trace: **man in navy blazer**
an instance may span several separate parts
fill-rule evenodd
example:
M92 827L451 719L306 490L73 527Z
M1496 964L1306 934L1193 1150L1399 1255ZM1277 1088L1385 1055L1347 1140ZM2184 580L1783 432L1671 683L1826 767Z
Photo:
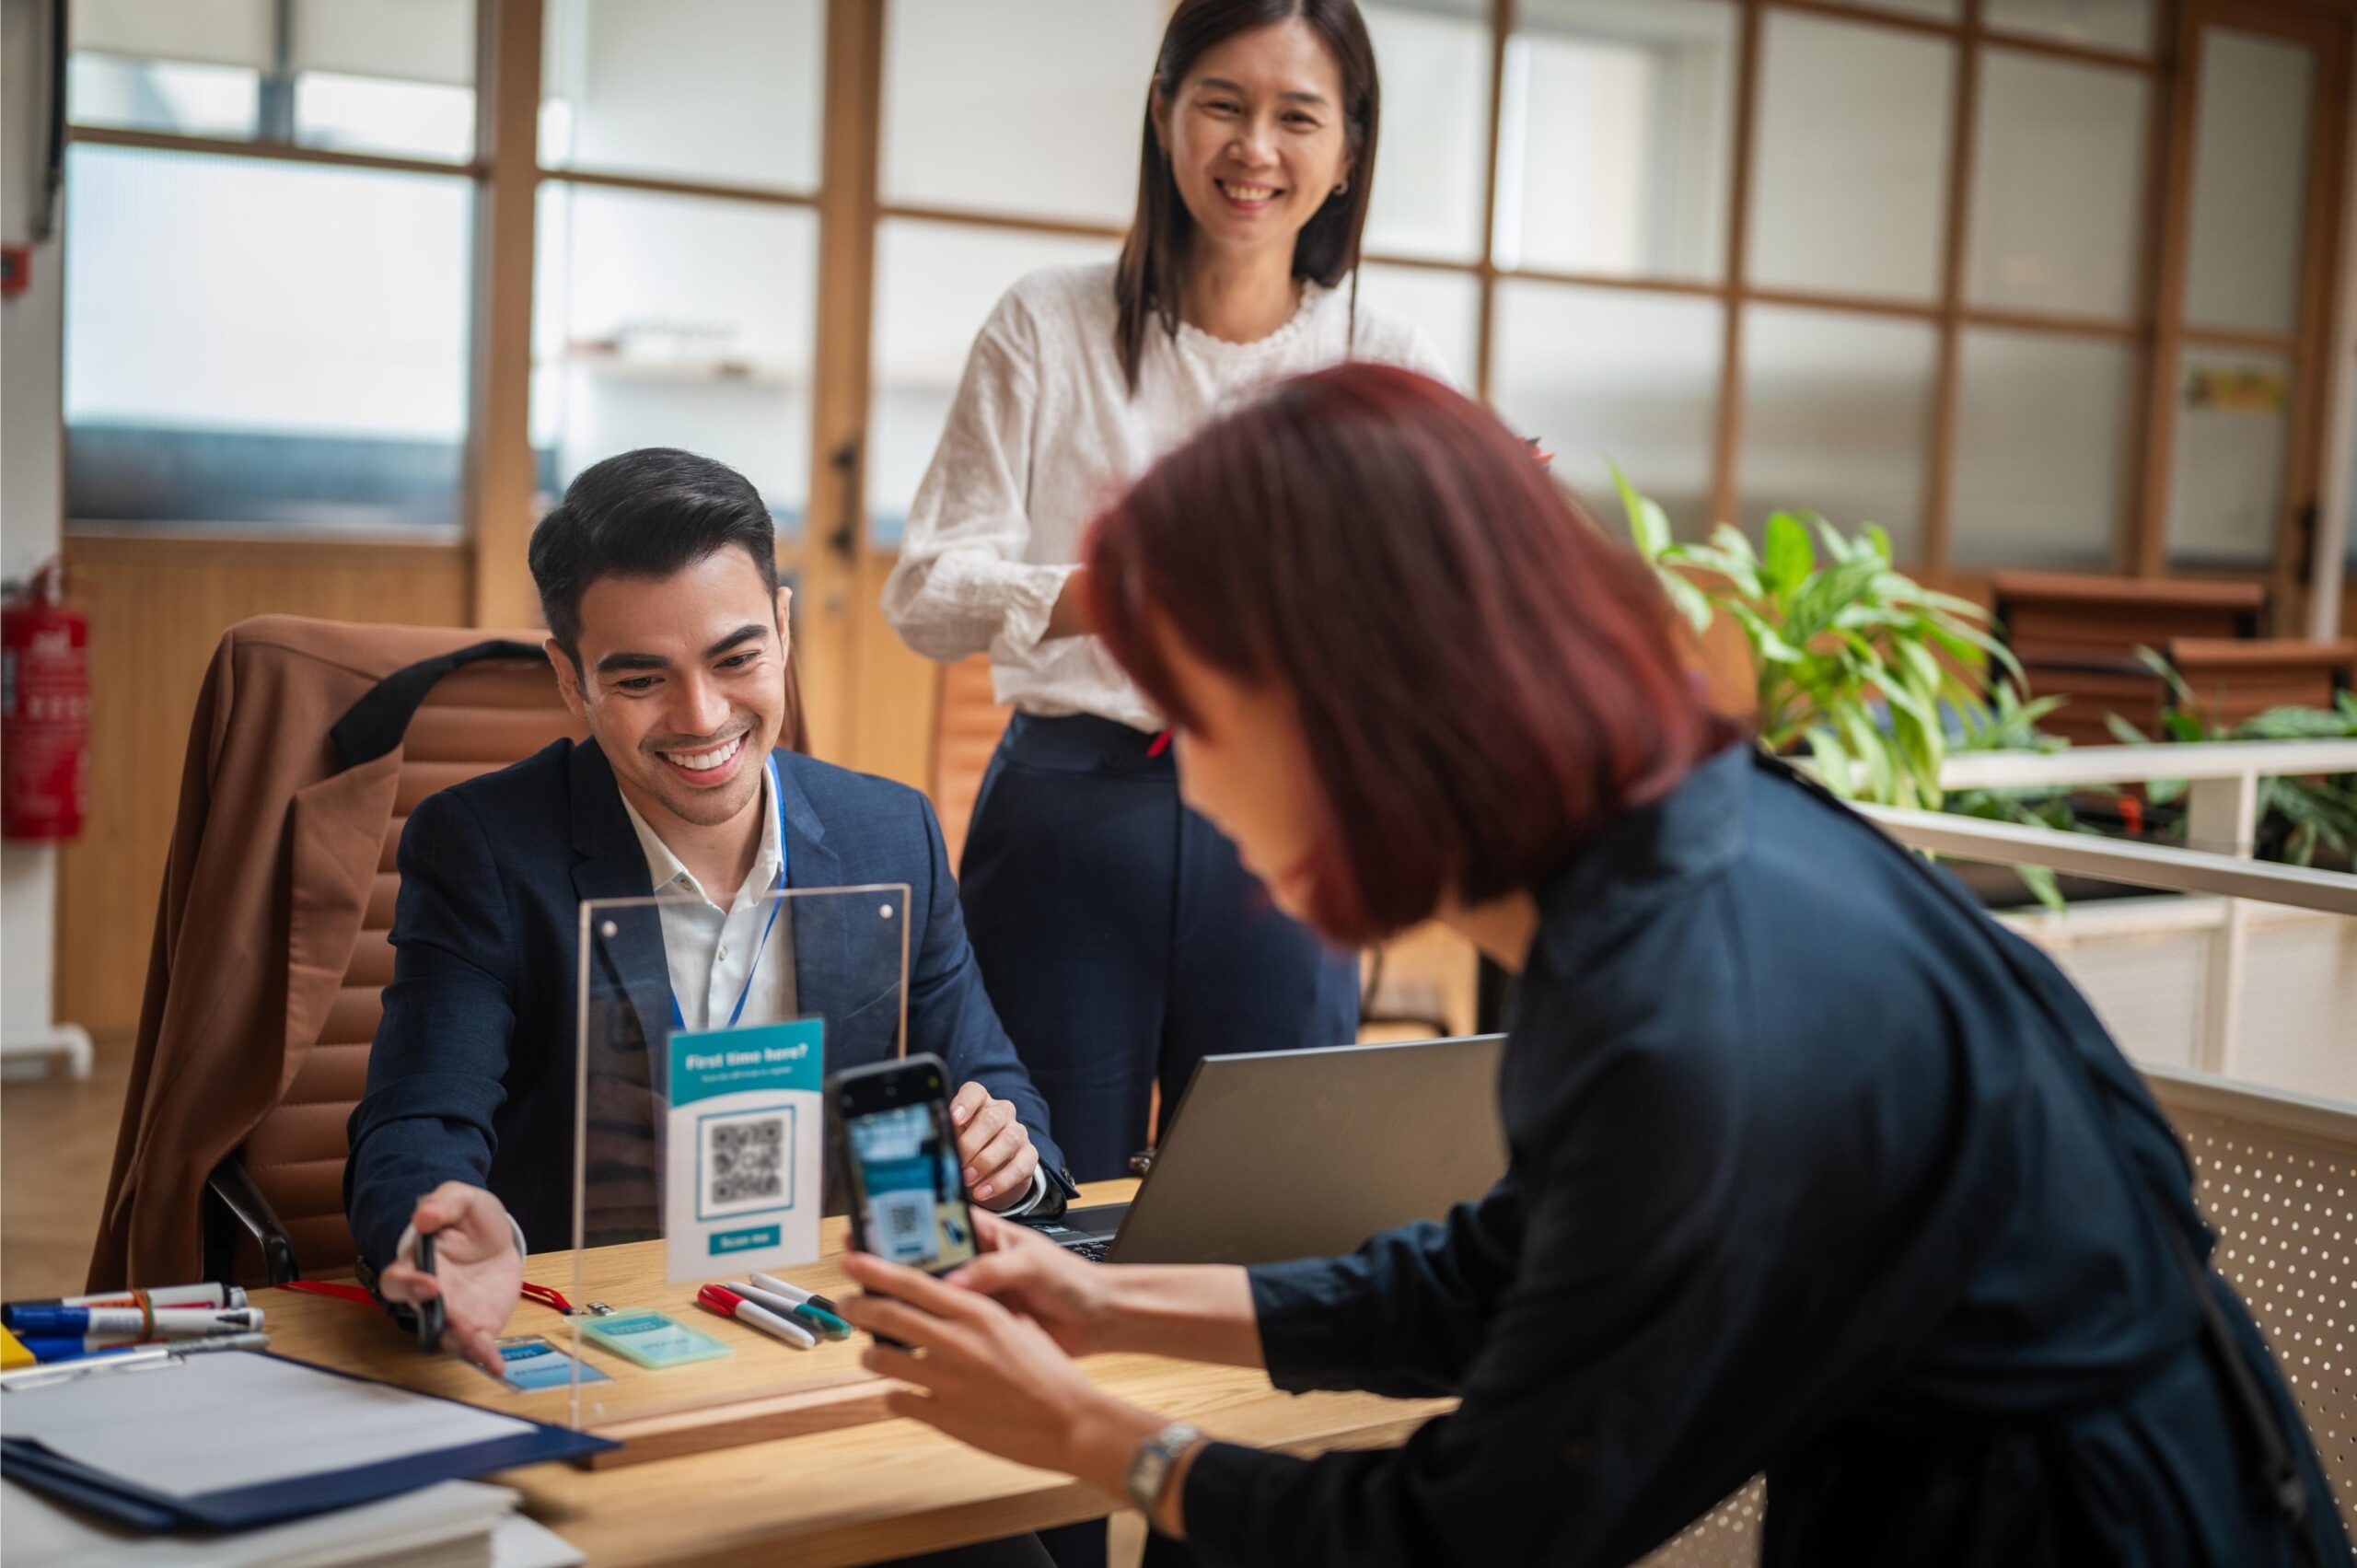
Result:
M969 946L938 822L920 793L774 748L784 724L788 590L777 585L772 517L750 484L725 465L672 449L642 449L592 466L535 529L529 559L551 631L546 647L566 700L593 738L555 743L518 764L423 799L401 835L393 981L385 989L365 1096L352 1114L344 1199L365 1272L389 1302L443 1297L449 1333L466 1353L495 1368L495 1339L519 1296L523 1251L572 1245L581 902L678 892L689 898L598 923L589 989L598 1040L587 1075L592 1240L655 1235L661 1043L668 1027L721 1027L740 995L761 1003L751 1016L823 1016L828 1071L886 1058L896 1040L900 947L856 927L850 900L815 900L772 925L761 922L773 889L907 884L907 1045L948 1063L961 1162L974 1200L1004 1214L1056 1212L1073 1192L1039 1095L993 1011ZM413 1266L416 1232L435 1235L435 1274Z

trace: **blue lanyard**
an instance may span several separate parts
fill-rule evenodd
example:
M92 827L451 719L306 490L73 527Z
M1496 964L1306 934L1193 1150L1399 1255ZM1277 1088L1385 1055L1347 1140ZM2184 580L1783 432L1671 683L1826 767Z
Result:
M783 903L783 896L772 900L771 912L726 1026L732 1028L739 1024L752 985ZM782 896L787 888L788 843L784 815L782 776L773 752L767 759L772 801L778 826L778 841L781 861L776 887ZM670 992L671 1010L675 1033L687 1030L683 1013L675 989Z

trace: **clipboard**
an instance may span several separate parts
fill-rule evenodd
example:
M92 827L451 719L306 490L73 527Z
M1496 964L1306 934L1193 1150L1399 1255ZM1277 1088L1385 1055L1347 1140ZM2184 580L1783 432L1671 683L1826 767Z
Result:
M224 1352L0 1391L0 1474L138 1531L244 1529L370 1502L441 1481L541 1462L575 1458L619 1447L614 1441L262 1352Z

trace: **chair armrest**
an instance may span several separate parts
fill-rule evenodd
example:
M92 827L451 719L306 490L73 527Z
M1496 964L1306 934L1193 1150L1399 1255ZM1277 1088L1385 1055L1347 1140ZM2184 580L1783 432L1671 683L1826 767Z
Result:
M256 1243L261 1253L269 1283L274 1286L301 1278L292 1241L277 1215L244 1167L239 1152L233 1152L216 1166L207 1179L205 1195L204 1257L206 1277L228 1283L233 1268L235 1232L216 1220L223 1214Z

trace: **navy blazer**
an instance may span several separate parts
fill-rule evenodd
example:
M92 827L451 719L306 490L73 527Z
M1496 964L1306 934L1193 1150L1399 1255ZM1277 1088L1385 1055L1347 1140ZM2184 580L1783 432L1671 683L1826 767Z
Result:
M388 1261L418 1199L447 1179L488 1187L505 1202L534 1251L572 1247L581 902L652 896L648 865L598 745L560 740L516 765L427 796L412 813L398 850L401 882L391 935L396 961L370 1056L366 1093L350 1117L344 1204L362 1260L373 1269ZM908 1051L939 1054L956 1084L973 1080L1015 1107L1047 1171L1062 1172L1047 1111L987 997L966 934L941 832L930 803L914 789L779 750L790 887L816 889L903 882L908 898ZM590 1065L590 1172L607 1210L586 1215L594 1241L654 1234L656 1128L649 1088L660 1090L663 1066L645 1047L667 1037L672 1000L659 921L650 905L592 939L598 955L589 985L604 1046ZM829 1020L824 1047L829 1072L888 1058L898 1025L899 951L854 942L850 900L825 900L792 911L799 1009Z
M1510 1173L1489 1196L1436 1223L1384 1234L1352 1257L1254 1268L1249 1277L1267 1366L1279 1386L1462 1396L1400 1448L1301 1458L1216 1444L1199 1455L1184 1485L1187 1533L1210 1562L1306 1568L1461 1563L1577 1567L1632 1562L1760 1470L1768 1475L1762 1562L1772 1568L1866 1563L2025 1565L2298 1563L2293 1535L2257 1484L2251 1439L2203 1337L2187 1253L2209 1254L2186 1159L2142 1082L2051 961L1881 833L1742 748L1708 761L1660 802L1611 822L1539 892L1541 924L1515 995L1499 1086ZM2204 1282L2297 1452L2320 1562L2350 1561L2331 1493L2286 1388L2233 1290L2212 1272Z

